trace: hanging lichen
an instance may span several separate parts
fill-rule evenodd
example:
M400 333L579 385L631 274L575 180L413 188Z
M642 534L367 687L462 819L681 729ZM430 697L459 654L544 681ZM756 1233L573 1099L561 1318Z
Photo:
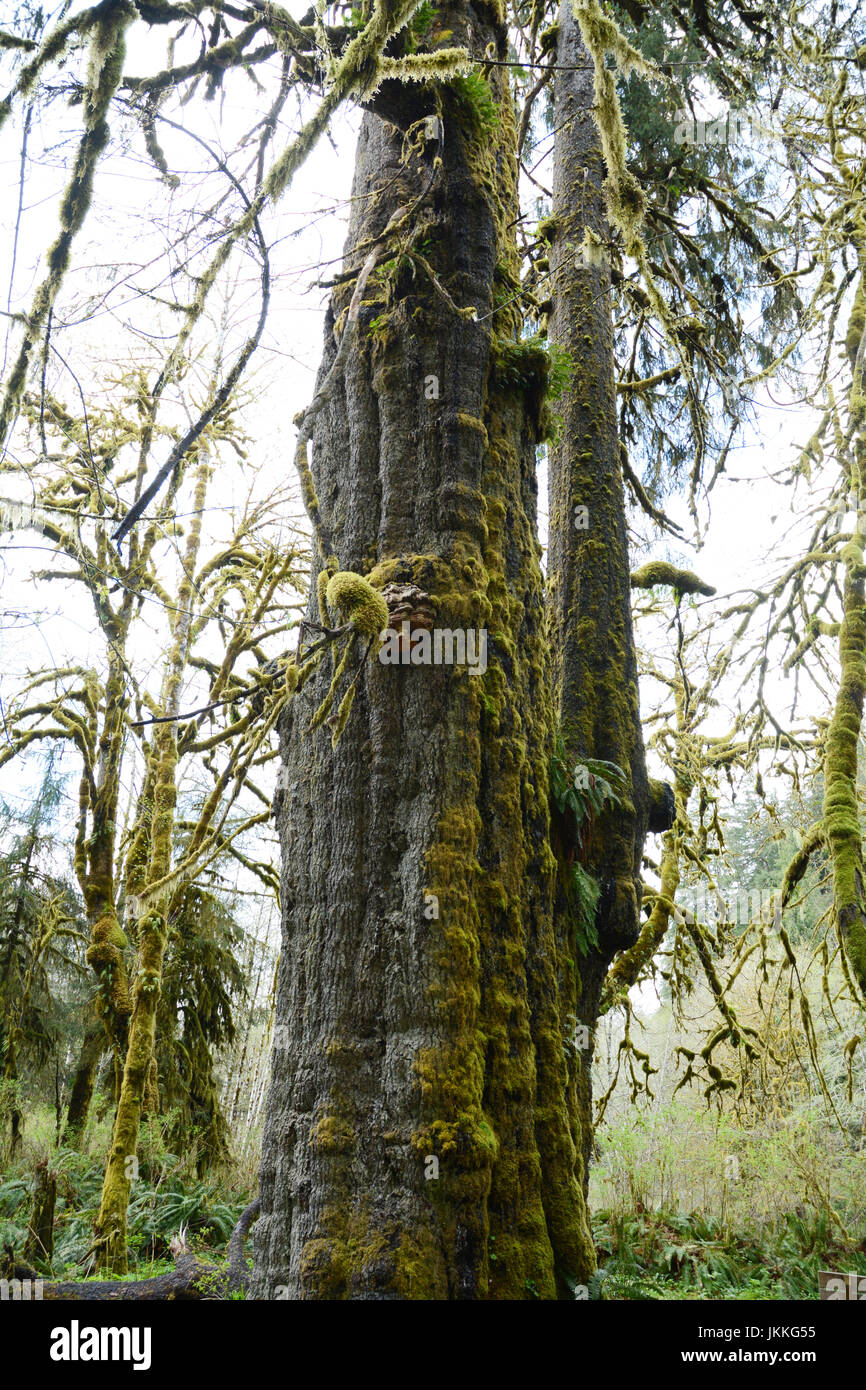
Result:
M19 407L31 354L54 304L69 263L73 241L80 230L90 207L96 168L109 139L108 110L122 77L126 31L132 21L138 17L136 7L128 0L119 0L115 5L101 9L93 29L83 107L84 130L77 150L70 179L60 203L60 231L47 255L47 274L36 290L17 357L10 371L0 410L0 441L4 440Z
M574 0L573 10L585 45L594 65L595 114L608 171L606 192L610 222L622 233L627 252L639 258L641 247L639 232L646 206L645 196L636 178L627 168L627 133L615 85L617 71L627 73L634 71L647 75L659 75L653 66L625 38L614 21L602 11L599 0ZM607 53L614 56L616 67L610 69L605 61Z
M639 266L651 304L679 356L682 373L691 381L691 367L680 338L680 327L657 285L641 230L646 208L646 199L639 182L627 167L627 132L616 88L616 73L636 72L662 80L663 74L628 42L612 18L604 13L598 0L573 0L573 12L594 67L595 115L608 172L605 188L608 215L612 226L622 234L625 250ZM614 57L615 67L610 69L605 61L608 54ZM591 257L592 241L585 246Z

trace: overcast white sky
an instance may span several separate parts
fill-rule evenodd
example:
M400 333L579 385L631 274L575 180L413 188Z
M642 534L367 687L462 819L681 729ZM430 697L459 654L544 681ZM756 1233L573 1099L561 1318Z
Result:
M322 313L328 292L314 286L337 270L346 227L358 114L344 111L334 122L331 138L322 140L279 205L264 219L276 279L269 322L247 383L255 401L244 415L252 456L263 465L263 477L283 481L293 470L294 414L309 402L322 344ZM67 362L92 382L94 361L110 361L113 346L128 352L130 340L148 343L144 331L159 331L159 314L137 297L138 265L164 252L167 220L176 210L173 196L157 184L138 135L124 152L113 154L99 170L93 215L77 248L66 294L95 295L88 322L57 332L55 339ZM680 545L673 554L724 593L767 578L767 563L781 554L792 493L768 479L804 442L812 428L810 412L782 408L763 391L757 402L756 425L729 458L728 473L711 496L711 524L701 552ZM6 703L26 668L95 658L90 612L74 585L35 585L26 578L31 563L47 564L49 556L28 550L41 539L30 533L0 537L2 609L45 613L33 626L0 627L0 696ZM32 131L14 281L7 285L10 310L26 309L55 231L57 194L64 184L70 145L60 139L80 126L80 107L54 103ZM230 100L205 103L197 97L180 113L170 112L226 156L259 117L263 101L251 83L239 75L230 78ZM8 275L16 211L21 128L19 115L0 133L0 265ZM182 175L202 174L202 197L222 184L203 151L185 136L163 129L160 136L171 168ZM164 32L137 24L128 67L141 74L164 66ZM235 300L233 341L240 341L258 309L256 266L250 261ZM228 506L240 501L248 485L241 468L223 475L213 505ZM64 365L53 361L54 390L75 409L75 387ZM665 509L692 534L684 498L669 498ZM14 795L22 780L19 769L0 771L0 793ZM21 483L0 476L0 496L27 496ZM104 298L106 261L118 264L113 291ZM9 23L11 7L0 0L0 23ZM295 127L298 111L289 103L285 118ZM220 534L220 513L211 516L212 535ZM306 5L297 0L289 7L299 17ZM544 165L536 175L550 183ZM22 548L19 560L9 546Z

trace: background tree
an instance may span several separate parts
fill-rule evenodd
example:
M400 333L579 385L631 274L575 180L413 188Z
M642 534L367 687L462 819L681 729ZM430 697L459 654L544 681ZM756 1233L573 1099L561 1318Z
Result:
M3 1002L0 1047L3 1063L3 1110L9 1121L9 1142L13 1156L21 1139L21 1070L25 1062L43 1065L56 1045L57 993L51 973L51 961L59 955L63 965L74 967L78 962L75 950L70 951L70 938L83 939L78 907L71 889L49 862L50 827L62 790L62 780L54 769L54 759L49 755L21 835L13 839L0 860L0 998Z

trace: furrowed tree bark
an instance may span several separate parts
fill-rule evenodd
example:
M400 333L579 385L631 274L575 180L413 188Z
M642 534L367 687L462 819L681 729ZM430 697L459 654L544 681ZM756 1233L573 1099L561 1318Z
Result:
M586 1185L592 1128L591 1066L600 999L607 971L617 953L634 945L639 933L640 866L649 813L649 795L638 704L638 679L632 627L629 562L617 423L608 245L610 240L604 189L606 167L594 115L592 60L583 45L570 1L564 0L559 12L554 117L556 131L550 261L554 307L550 323L550 340L570 355L574 375L563 399L561 435L549 454L549 599L554 661L554 706L570 766L588 758L610 760L624 770L627 792L620 804L603 813L584 852L577 847L575 829L566 817L557 818L558 882L556 918L560 952L575 963L570 976L574 1012L590 1043L576 1055L572 1083L578 1091ZM601 885L595 921L599 946L581 957L575 934L574 855ZM585 247L585 232L593 234L595 246Z
M386 84L362 122L345 264L355 275L397 208L412 209L364 292L355 346L315 425L312 467L318 510L340 568L364 572L375 587L412 585L432 598L435 628L488 631L487 670L472 675L465 666L367 662L347 727L337 745L309 723L330 682L329 660L293 701L282 728L283 773L277 814L283 848L283 945L277 987L275 1046L264 1133L253 1291L260 1298L381 1300L566 1298L594 1264L578 1173L573 1095L568 1094L559 950L552 929L553 862L547 801L552 715L536 514L535 460L547 363L519 344L520 318L511 302L519 284L514 117L504 68L443 85L437 90ZM502 15L484 4L440 8L435 23L476 55L508 56ZM443 165L434 169L435 141L400 160L406 130L425 115L444 117ZM336 356L333 326L351 298L351 281L335 294L328 317L320 386Z

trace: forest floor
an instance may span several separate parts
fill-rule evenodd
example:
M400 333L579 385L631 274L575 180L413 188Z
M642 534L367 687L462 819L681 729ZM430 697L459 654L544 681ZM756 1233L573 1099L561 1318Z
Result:
M855 1219L846 1229L844 1213L801 1209L762 1220L732 1221L698 1211L647 1209L638 1197L592 1215L599 1267L587 1290L591 1300L816 1300L819 1269L866 1275L866 1241ZM207 1260L221 1260L234 1225L250 1197L250 1173L227 1170L198 1178L188 1165L163 1150L152 1153L135 1184L129 1214L130 1279L143 1279L170 1272L175 1266L168 1243L184 1227L190 1250ZM0 1249L21 1256L26 1238L35 1159L48 1156L58 1179L52 1262L32 1261L48 1279L97 1279L87 1260L102 1183L102 1164L93 1142L86 1153L62 1147L47 1155L43 1143L33 1148L26 1140L15 1161L0 1169Z
M818 1271L825 1270L866 1275L866 1241L854 1246L840 1237L824 1213L804 1217L792 1212L780 1223L743 1232L695 1213L635 1212L614 1215L599 1211L592 1220L600 1268L590 1285L590 1297L620 1300L813 1300L818 1298Z

